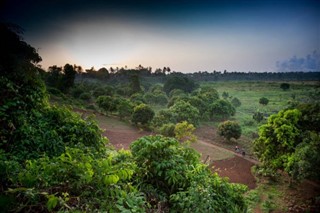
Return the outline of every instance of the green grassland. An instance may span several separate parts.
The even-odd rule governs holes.
[[[234,97],[238,98],[241,102],[241,106],[237,108],[236,115],[232,118],[239,122],[242,126],[243,134],[248,137],[252,138],[257,131],[260,124],[256,122],[252,119],[253,114],[258,111],[264,113],[266,118],[271,115],[276,113],[279,111],[288,107],[289,102],[295,101],[299,101],[303,102],[307,100],[310,93],[314,91],[319,88],[319,82],[289,82],[290,86],[290,90],[284,91],[279,87],[282,82],[266,82],[260,81],[258,82],[212,82],[200,84],[203,86],[210,86],[214,88],[219,92],[220,96],[224,92],[228,92],[230,101]],[[263,97],[269,99],[269,102],[266,106],[259,104],[259,99]]]

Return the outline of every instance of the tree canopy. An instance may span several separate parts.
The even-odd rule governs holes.
[[[165,82],[163,90],[167,93],[167,96],[172,90],[176,89],[180,89],[184,91],[185,92],[189,93],[191,92],[199,86],[192,80],[186,77],[182,76],[174,76],[172,77],[171,77]]]
[[[307,111],[302,112],[297,109],[289,109],[281,111],[277,114],[270,116],[267,123],[263,125],[259,128],[259,138],[254,141],[254,149],[267,174],[275,174],[277,169],[283,169],[287,171],[291,177],[298,179],[302,179],[307,177],[320,178],[320,173],[315,171],[319,171],[319,150],[319,126],[315,129],[304,122],[305,118],[312,114],[313,117],[319,117],[320,114],[313,114],[313,112]]]

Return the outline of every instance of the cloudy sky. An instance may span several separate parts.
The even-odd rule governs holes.
[[[89,68],[93,66],[97,69],[103,67],[136,67],[140,64],[144,66],[150,66],[154,69],[161,67],[168,66],[173,70],[183,72],[210,71],[217,70],[240,71],[279,71],[302,70],[309,71],[320,70],[319,56],[320,50],[320,1],[314,0],[272,0],[268,1],[250,0],[242,1],[230,0],[226,1],[176,0],[164,0],[160,1],[146,0],[120,0],[116,1],[100,0],[6,0],[1,5],[1,21],[10,22],[20,25],[25,30],[24,39],[38,50],[43,59],[41,65],[45,68],[51,65],[78,64],[85,68]]]

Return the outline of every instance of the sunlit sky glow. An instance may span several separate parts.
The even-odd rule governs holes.
[[[277,71],[276,62],[289,60],[294,56],[304,58],[316,51],[318,57],[320,52],[320,2],[311,0],[273,1],[225,1],[187,1],[129,1],[131,0],[113,2],[94,0],[44,1],[28,0],[24,1],[12,0],[3,5],[2,19],[19,25],[25,29],[24,39],[38,50],[43,59],[41,65],[45,68],[51,65],[78,64],[85,68],[89,68],[93,66],[97,69],[104,67],[135,67],[140,64],[153,67],[153,70],[167,66],[176,71],[188,72],[222,70],[235,71]]]

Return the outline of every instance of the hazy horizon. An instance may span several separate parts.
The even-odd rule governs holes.
[[[168,67],[177,72],[191,72],[220,70],[247,72],[304,71],[320,71],[320,13],[320,3],[314,0],[274,1],[228,1],[227,3],[219,1],[185,1],[181,0],[156,2],[150,1],[136,1],[124,0],[115,2],[98,0],[89,1],[83,0],[71,0],[66,2],[61,0],[41,2],[34,0],[19,1],[11,0],[4,3],[1,8],[2,21],[11,22],[19,25],[25,29],[24,39],[37,49],[43,60],[40,64],[45,68],[52,65],[62,66],[67,63],[80,65],[84,68],[94,67],[98,69],[102,67],[125,67],[134,68],[140,64],[154,69]]]

